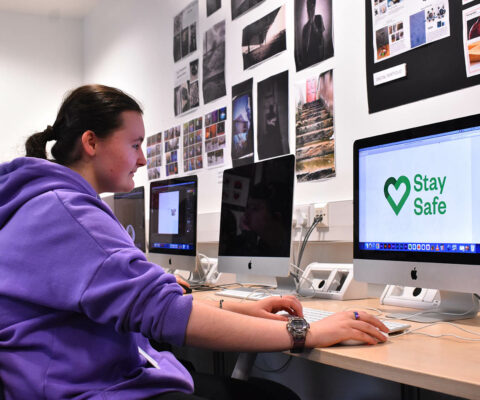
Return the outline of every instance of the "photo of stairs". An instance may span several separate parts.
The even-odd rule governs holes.
[[[298,182],[303,182],[333,177],[335,176],[335,146],[333,116],[323,99],[320,98],[311,102],[297,105],[296,118],[296,164],[297,178]]]

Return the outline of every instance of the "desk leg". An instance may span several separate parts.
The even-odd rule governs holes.
[[[257,353],[240,353],[231,376],[233,378],[243,380],[248,380],[249,376],[257,355]]]
[[[420,400],[420,390],[418,387],[408,386],[410,385],[401,384],[401,399],[404,400]]]
[[[225,375],[225,356],[223,352],[214,351],[213,354],[213,369],[214,375],[224,377]]]

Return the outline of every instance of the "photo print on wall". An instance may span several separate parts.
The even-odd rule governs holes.
[[[176,71],[174,94],[174,110],[175,116],[179,115],[199,106],[199,94],[198,71],[198,59],[195,59],[186,66]]]
[[[288,125],[288,70],[257,83],[257,92],[257,149],[259,161],[261,160],[289,153]]]
[[[183,124],[183,160],[184,172],[188,172],[203,168],[202,136],[203,129],[203,121],[202,117],[198,117]]]
[[[207,163],[208,167],[217,167],[224,164],[224,150],[226,146],[225,121],[226,121],[227,108],[223,107],[207,114],[205,114],[205,149],[207,157]]]
[[[316,77],[299,82],[296,86],[296,171],[298,183],[334,177],[336,172],[335,165],[335,145],[334,128],[333,71],[329,70]]]
[[[332,0],[295,0],[295,59],[297,72],[334,56],[333,35]]]
[[[232,163],[233,167],[248,164],[254,162],[254,148],[253,109],[252,88],[253,80],[252,78],[239,84],[232,86],[232,140],[231,149]]]
[[[162,132],[147,137],[147,154],[146,152],[147,160],[147,172],[149,180],[159,179],[161,177],[162,155]]]
[[[165,169],[167,177],[173,175],[178,174],[178,155],[179,151],[180,131],[180,126],[176,126],[164,131],[165,153]]]
[[[265,0],[231,0],[231,6],[232,20],[237,18],[238,17],[264,1]]]
[[[242,49],[244,69],[249,68],[285,50],[286,50],[286,36],[285,13],[285,6],[282,6],[268,14],[257,21],[247,26],[243,29],[242,40]]]
[[[221,21],[205,32],[203,47],[203,95],[205,104],[226,95],[225,78],[225,21]]]
[[[206,5],[206,13],[207,17],[208,17],[219,9],[221,8],[221,0],[207,0]]]
[[[174,18],[174,61],[176,62],[197,50],[197,36],[198,14],[198,0],[194,0],[178,14]]]

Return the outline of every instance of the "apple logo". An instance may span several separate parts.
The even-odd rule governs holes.
[[[417,271],[415,266],[411,271],[411,278],[414,280],[418,279],[417,278]]]
[[[252,261],[250,260],[248,264],[248,269],[252,269]]]

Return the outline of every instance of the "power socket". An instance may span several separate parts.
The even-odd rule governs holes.
[[[314,211],[313,208],[313,204],[307,204],[305,205],[296,205],[294,208],[292,223],[293,228],[300,229],[306,229],[312,224],[313,220],[313,215]]]
[[[322,220],[317,224],[317,228],[324,228],[329,226],[328,221],[328,203],[316,203],[314,206],[314,210],[315,216],[322,215]]]

